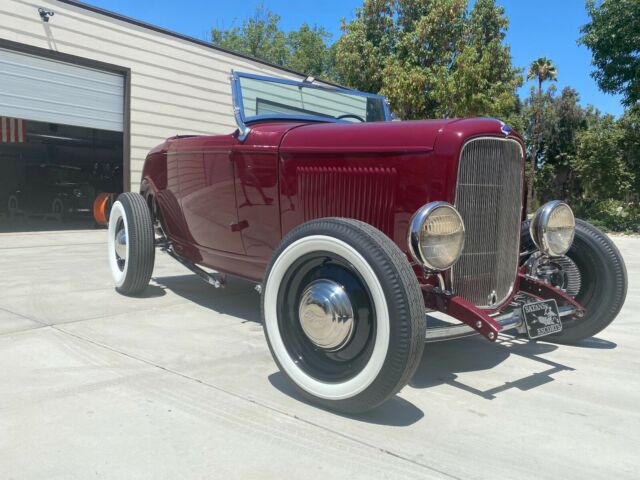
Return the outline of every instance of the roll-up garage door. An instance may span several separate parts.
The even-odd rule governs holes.
[[[104,130],[123,131],[124,89],[124,77],[120,74],[103,71],[0,48],[0,116],[83,127]]]

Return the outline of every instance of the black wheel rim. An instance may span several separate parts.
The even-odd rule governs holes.
[[[282,340],[291,358],[307,375],[322,381],[334,383],[343,382],[352,378],[364,369],[372,354],[376,335],[375,309],[370,291],[360,274],[343,258],[330,252],[315,252],[301,257],[290,267],[282,280],[278,293],[277,304],[278,326]],[[320,279],[327,279],[342,285],[352,304],[354,316],[354,332],[347,344],[338,351],[327,351],[315,345],[307,336],[302,329],[298,315],[298,305],[303,292],[309,284]]]

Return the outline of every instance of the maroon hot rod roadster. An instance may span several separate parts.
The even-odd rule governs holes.
[[[221,288],[227,273],[253,281],[262,300],[262,317],[267,342],[278,367],[302,395],[327,408],[349,413],[371,410],[399,391],[410,379],[421,358],[425,342],[479,333],[492,342],[505,330],[561,343],[576,342],[599,333],[616,317],[624,302],[628,283],[621,254],[607,236],[584,221],[574,219],[571,209],[559,200],[544,204],[529,222],[523,207],[524,145],[521,138],[500,121],[488,118],[394,122],[383,97],[305,81],[300,82],[232,72],[231,79],[237,130],[229,135],[172,137],[150,152],[145,162],[140,193],[123,193],[113,206],[109,222],[108,255],[117,291],[131,296],[140,293],[151,280],[155,248],[161,248],[211,284]],[[426,324],[429,311],[442,312],[441,321]]]

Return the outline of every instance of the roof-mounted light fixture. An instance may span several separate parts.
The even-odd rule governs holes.
[[[50,18],[56,14],[53,11],[42,8],[38,8],[38,12],[43,22],[48,23]]]

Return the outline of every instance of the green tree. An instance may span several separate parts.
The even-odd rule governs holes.
[[[370,92],[380,92],[383,87],[383,70],[387,59],[391,56],[396,44],[397,29],[394,14],[393,2],[388,0],[366,0],[360,9],[356,9],[356,19],[348,24],[343,20],[341,29],[344,33],[334,45],[336,61],[336,68],[341,82],[354,88]]]
[[[234,26],[226,30],[211,28],[211,39],[213,43],[219,46],[239,53],[243,53],[285,67],[289,61],[290,53],[286,46],[286,36],[279,26],[280,18],[261,4],[256,7],[253,16],[243,20],[241,26]]]
[[[312,27],[305,23],[298,30],[289,32],[286,38],[286,44],[290,52],[288,66],[292,69],[318,77],[331,78],[334,76],[333,71],[333,59],[331,50],[327,46],[327,41],[331,38],[331,34],[326,31],[323,27],[314,26]]]
[[[640,100],[640,0],[604,0],[597,3],[593,0],[588,0],[586,5],[591,21],[581,29],[583,35],[578,42],[587,46],[592,51],[592,63],[598,69],[591,73],[603,91],[610,93],[620,93],[624,95],[623,103],[628,106],[636,105]]]
[[[493,0],[477,0],[472,9],[465,29],[465,44],[457,61],[457,67],[454,72],[453,77],[458,104],[449,108],[458,116],[477,116],[481,115],[500,116],[514,127],[519,128],[513,112],[517,109],[518,100],[513,91],[522,84],[520,71],[512,66],[509,46],[504,44],[505,35],[508,28],[508,21],[502,6],[497,6]]]
[[[586,128],[585,113],[579,102],[580,98],[578,92],[574,89],[567,86],[562,89],[560,96],[553,99],[554,117],[553,122],[548,125],[546,131],[543,131],[543,139],[546,139],[546,150],[545,155],[551,158],[555,159],[556,163],[563,165],[568,165],[568,163],[559,159],[570,157],[575,154],[576,146],[576,137],[578,130]]]
[[[531,63],[527,75],[527,80],[538,80],[538,93],[542,93],[542,84],[546,81],[557,81],[557,70],[552,61],[546,57],[541,57]]]
[[[523,128],[521,132],[524,138],[526,146],[526,158],[529,160],[525,166],[525,180],[527,184],[533,177],[535,182],[534,191],[544,197],[555,189],[550,185],[555,177],[555,166],[549,160],[547,153],[547,146],[554,130],[553,126],[557,121],[554,105],[556,96],[556,87],[552,85],[547,89],[539,93],[537,87],[531,87],[529,96],[523,100],[522,119]],[[534,155],[533,146],[536,136],[538,140],[537,154]],[[532,174],[534,164],[536,175]],[[536,190],[541,187],[540,193]]]
[[[537,80],[538,84],[537,93],[533,102],[534,116],[534,123],[531,138],[530,167],[527,184],[527,210],[531,210],[533,206],[535,173],[539,159],[542,113],[544,102],[542,86],[545,81],[557,81],[557,70],[552,61],[545,57],[541,57],[531,63],[527,75],[527,80]]]
[[[575,158],[576,150],[576,137],[578,132],[587,128],[590,109],[584,109],[580,106],[578,92],[570,87],[565,87],[558,96],[555,88],[552,84],[543,95],[541,103],[536,88],[532,89],[531,95],[525,101],[524,116],[524,123],[527,127],[523,132],[527,141],[532,139],[538,111],[537,107],[541,104],[541,118],[538,153],[536,161],[537,169],[534,188],[537,200],[542,203],[548,200],[557,198],[569,200],[573,199],[579,191],[579,185],[575,177],[575,173],[571,167],[571,161]]]
[[[260,4],[252,16],[242,21],[241,26],[234,26],[228,29],[222,29],[212,28],[211,33],[211,39],[214,44],[233,51],[246,54],[272,63],[318,77],[332,78],[334,57],[326,42],[332,37],[323,27],[311,26],[305,23],[297,30],[286,33],[280,28],[280,17]]]
[[[623,200],[631,192],[635,179],[634,173],[630,170],[625,150],[625,132],[621,122],[616,121],[612,115],[605,115],[600,121],[577,135],[577,153],[572,165],[580,179],[582,190],[582,199],[588,203],[593,203],[609,199]]]
[[[634,175],[634,182],[632,183],[631,192],[636,197],[632,200],[640,207],[640,104],[634,107],[627,109],[618,122],[623,132],[623,143],[622,148],[624,159],[628,169]]]
[[[623,116],[617,120],[611,115],[591,117],[588,127],[577,135],[577,155],[571,164],[580,183],[581,191],[575,202],[577,213],[606,228],[618,231],[640,231],[640,151],[640,113],[637,108],[627,110]]]
[[[475,116],[482,115],[508,117],[516,112],[518,101],[515,92],[522,80],[518,71],[512,67],[509,47],[503,41],[508,22],[501,7],[497,6],[494,0],[477,0],[469,13],[467,0],[365,0],[363,7],[356,11],[356,19],[342,26],[344,34],[336,44],[336,67],[340,80],[354,88],[383,93],[389,98],[392,110],[404,119]]]

